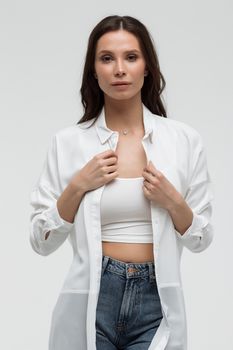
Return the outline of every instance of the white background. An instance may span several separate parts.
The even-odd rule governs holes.
[[[180,120],[194,127],[202,135],[207,153],[209,170],[215,191],[213,220],[215,235],[212,245],[204,252],[196,254],[183,250],[182,271],[188,323],[189,350],[227,350],[233,348],[232,321],[232,307],[233,285],[232,280],[233,258],[233,237],[231,221],[233,216],[232,165],[232,121],[233,51],[232,47],[233,21],[232,14],[233,6],[231,1],[201,0],[151,1],[102,1],[94,2],[34,0],[11,1],[1,1],[0,20],[0,94],[1,98],[0,109],[1,122],[0,135],[1,169],[1,233],[0,256],[1,295],[0,302],[0,348],[6,350],[38,350],[47,349],[51,314],[72,258],[72,250],[67,241],[53,254],[46,257],[37,255],[32,249],[29,242],[29,216],[31,212],[29,196],[42,168],[51,136],[61,128],[74,124],[80,119],[82,111],[79,92],[84,58],[88,37],[92,29],[103,17],[114,14],[134,16],[144,23],[152,35],[158,53],[161,69],[167,83],[164,95],[169,118]]]

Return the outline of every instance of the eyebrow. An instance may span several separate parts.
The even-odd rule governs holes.
[[[112,51],[108,50],[102,50],[98,52],[98,54],[105,53],[114,53]],[[140,53],[140,51],[136,49],[132,49],[131,50],[127,50],[123,53],[137,52]]]

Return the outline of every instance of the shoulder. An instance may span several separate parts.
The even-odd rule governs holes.
[[[160,116],[153,114],[152,114],[155,118],[155,124],[154,129],[155,127],[155,133],[157,129],[158,133],[160,131],[169,137],[175,138],[177,142],[182,144],[184,143],[188,143],[192,149],[200,146],[202,146],[203,143],[201,134],[192,126],[191,125],[176,119],[160,117]]]
[[[78,137],[86,132],[88,126],[92,124],[93,120],[88,120],[88,121],[78,124],[71,125],[58,130],[51,136],[56,139],[57,142],[62,142],[71,140],[80,138]]]

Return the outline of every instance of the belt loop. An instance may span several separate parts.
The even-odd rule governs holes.
[[[108,264],[109,258],[108,256],[103,256],[102,259],[102,270],[101,274],[103,277],[103,275]]]
[[[153,265],[150,261],[149,263],[149,272],[150,282],[154,281],[156,277],[155,278]]]

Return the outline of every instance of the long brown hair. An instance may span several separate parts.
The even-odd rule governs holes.
[[[97,80],[94,75],[95,71],[94,68],[96,48],[98,39],[104,34],[108,32],[123,29],[131,33],[136,36],[145,59],[148,72],[141,90],[141,96],[143,104],[153,113],[163,117],[167,117],[165,109],[160,96],[165,87],[166,83],[160,69],[158,58],[153,44],[153,40],[145,26],[137,19],[130,16],[123,16],[114,15],[103,18],[94,28],[89,37],[82,80],[82,84],[80,89],[81,97],[81,101],[84,108],[84,114],[77,124],[95,118],[95,122],[101,111],[104,104],[104,95],[98,84]]]

